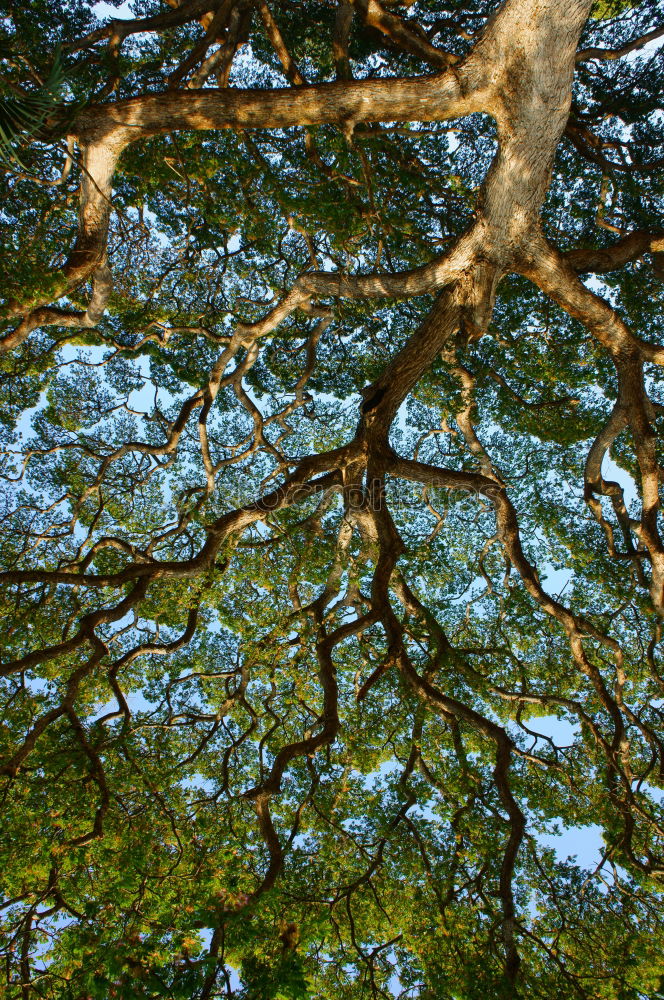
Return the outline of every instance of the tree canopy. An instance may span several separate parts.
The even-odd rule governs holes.
[[[0,927],[3,991],[8,1000],[116,998],[507,1000],[641,1000],[664,995],[663,879],[664,543],[659,499],[664,411],[664,113],[663,0],[177,0],[132,0],[118,11],[81,0],[3,0],[0,24],[0,474],[1,480]],[[557,832],[590,828],[601,834],[595,865],[553,849]]]

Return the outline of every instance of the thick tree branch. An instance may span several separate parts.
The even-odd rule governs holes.
[[[664,254],[664,230],[638,230],[624,236],[612,246],[600,248],[576,249],[566,252],[565,257],[577,273],[606,273],[618,269],[648,253],[655,254]]]
[[[603,61],[617,60],[628,54],[641,48],[650,42],[664,36],[664,27],[658,27],[642,35],[628,43],[616,49],[610,49],[598,47],[592,47],[580,50],[576,56],[576,62],[579,63],[595,59]]]

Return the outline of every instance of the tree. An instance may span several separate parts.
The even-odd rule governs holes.
[[[503,0],[396,2],[369,0],[133,0],[128,17],[104,19],[85,1],[5,3],[0,28],[0,114],[3,282],[0,336],[3,505],[2,534],[2,949],[8,998],[351,998],[657,998],[663,986],[661,833],[664,552],[659,504],[662,364],[664,7],[660,0]],[[546,846],[545,832],[600,826],[604,847],[590,869]]]

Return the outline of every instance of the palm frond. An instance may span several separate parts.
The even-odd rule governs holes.
[[[55,50],[52,67],[48,77],[40,88],[23,96],[0,97],[0,160],[16,161],[25,169],[18,156],[17,147],[36,136],[50,113],[59,105],[65,77],[61,56],[60,47]]]

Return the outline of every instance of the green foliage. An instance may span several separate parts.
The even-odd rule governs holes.
[[[65,77],[59,46],[54,53],[50,73],[41,87],[22,96],[0,96],[0,157],[20,160],[15,148],[17,144],[24,144],[37,136],[47,117],[60,103]]]
[[[642,0],[596,0],[591,13],[592,17],[598,20],[612,19],[627,11],[639,6]]]
[[[310,995],[304,973],[302,961],[295,953],[289,951],[284,955],[277,958],[265,959],[253,955],[243,959],[241,966],[241,975],[244,986],[241,996],[247,1000],[306,1000]]]
[[[11,1000],[211,1000],[375,1000],[393,996],[415,1000],[657,1000],[664,980],[661,892],[661,627],[650,597],[656,581],[644,548],[639,457],[626,427],[616,436],[602,471],[621,485],[626,512],[607,493],[592,511],[584,496],[584,465],[621,392],[612,359],[583,326],[520,275],[503,275],[488,332],[450,341],[407,395],[372,471],[358,471],[369,446],[334,459],[356,436],[363,390],[380,377],[430,312],[435,295],[371,300],[331,295],[297,310],[255,340],[231,337],[267,315],[305,271],[390,274],[426,265],[447,251],[473,224],[497,140],[494,120],[478,114],[446,123],[357,123],[352,133],[333,127],[173,132],[127,146],[115,175],[108,247],[114,288],[97,327],[45,323],[0,358],[1,512],[0,844],[2,992]],[[2,335],[16,329],[15,300],[47,301],[67,319],[86,309],[93,287],[70,288],[61,269],[77,235],[80,155],[63,178],[60,111],[162,91],[208,28],[197,19],[128,36],[116,52],[90,2],[36,3],[3,8],[0,185]],[[598,137],[590,159],[566,136],[560,143],[542,216],[543,231],[562,250],[610,247],[623,231],[660,228],[663,211],[661,64],[639,58],[578,64],[571,114]],[[394,453],[457,473],[484,474],[483,458],[463,432],[468,413],[513,506],[523,551],[549,595],[585,624],[576,648],[499,540],[495,506],[485,493],[424,486],[389,474],[384,485],[399,561],[384,587],[391,614],[374,614],[384,570],[370,491]],[[304,0],[269,5],[289,53],[308,83],[334,80],[337,8]],[[649,254],[588,282],[645,341],[663,344],[661,267]],[[384,7],[441,48],[462,57],[497,4],[430,1]],[[354,77],[380,80],[433,72],[430,66],[363,21],[355,4],[347,54]],[[285,87],[284,67],[255,8],[239,31],[231,87]],[[663,6],[601,1],[579,45],[617,48],[662,22]],[[513,983],[506,964],[505,864],[513,825],[497,758],[496,727],[511,743],[508,785],[526,822],[511,881],[520,969]],[[644,376],[652,405],[647,422],[661,431],[663,401],[661,368],[648,364]],[[397,645],[447,707],[420,698],[400,671]],[[177,14],[171,4],[135,0],[135,18]]]

